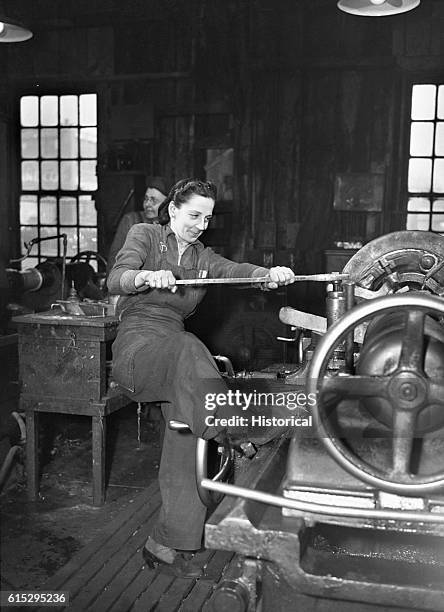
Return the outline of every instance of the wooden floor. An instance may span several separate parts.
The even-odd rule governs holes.
[[[159,569],[151,570],[145,566],[140,552],[160,508],[160,492],[156,482],[129,504],[126,510],[107,526],[104,533],[77,553],[73,559],[48,581],[40,591],[70,591],[69,612],[125,612],[130,610],[134,612],[147,612],[151,610],[170,612],[197,612],[208,608],[208,601],[214,588],[232,558],[234,553],[207,551],[198,554],[196,558],[204,569],[204,574],[199,580],[179,578],[166,574]],[[40,608],[44,612],[48,608]]]

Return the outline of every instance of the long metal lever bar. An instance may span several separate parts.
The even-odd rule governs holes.
[[[232,278],[209,278],[183,279],[176,280],[176,285],[199,286],[217,284],[250,284],[271,282],[270,276],[262,276],[264,277]],[[303,281],[330,282],[348,279],[350,275],[346,274],[334,274],[294,275],[294,282]]]
[[[414,523],[429,523],[444,524],[444,514],[421,511],[412,511],[384,509],[379,509],[337,506],[331,506],[321,503],[298,500],[262,491],[250,489],[222,482],[217,482],[207,479],[202,479],[199,484],[205,489],[226,495],[233,496],[283,508],[287,508],[301,512],[364,519],[402,521]]]

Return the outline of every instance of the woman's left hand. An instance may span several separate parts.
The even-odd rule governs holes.
[[[265,284],[267,289],[275,289],[279,286],[283,285],[287,285],[293,283],[295,278],[294,272],[288,267],[277,266],[269,269],[270,281]]]

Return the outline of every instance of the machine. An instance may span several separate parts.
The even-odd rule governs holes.
[[[104,287],[106,261],[100,254],[94,251],[81,251],[67,261],[66,254],[66,234],[39,238],[35,238],[25,245],[26,253],[23,257],[13,260],[8,264],[20,263],[29,256],[34,245],[44,240],[63,239],[63,257],[49,258],[33,267],[20,270],[13,267],[8,267],[0,260],[0,332],[7,332],[10,318],[14,315],[49,310],[56,302],[61,302],[61,306],[74,293],[78,302],[81,298],[90,302],[102,302],[105,296]],[[92,260],[96,261],[99,271],[95,270],[91,264]]]
[[[302,408],[312,427],[289,426],[287,432],[261,448],[232,484],[201,477],[199,483],[207,496],[226,494],[206,525],[206,547],[235,552],[235,557],[211,599],[211,610],[286,612],[290,610],[342,612],[444,610],[444,237],[426,232],[406,231],[392,233],[372,241],[354,255],[343,271],[350,278],[335,283],[327,293],[327,320],[288,308],[281,310],[280,319],[295,329],[311,328],[300,335],[301,364],[284,379],[268,380],[268,392],[294,394],[298,390],[314,400]],[[251,391],[258,385],[259,374],[250,379]]]

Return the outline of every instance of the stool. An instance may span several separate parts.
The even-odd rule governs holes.
[[[39,484],[39,450],[38,435],[39,413],[46,412],[90,416],[92,421],[92,497],[94,506],[102,506],[105,500],[105,461],[106,439],[106,416],[129,404],[130,400],[121,393],[113,393],[111,390],[109,395],[96,402],[87,402],[70,400],[69,404],[46,400],[40,401],[22,397],[20,401],[20,409],[26,413],[26,457],[27,479],[27,496],[30,501],[34,501],[38,498]]]

